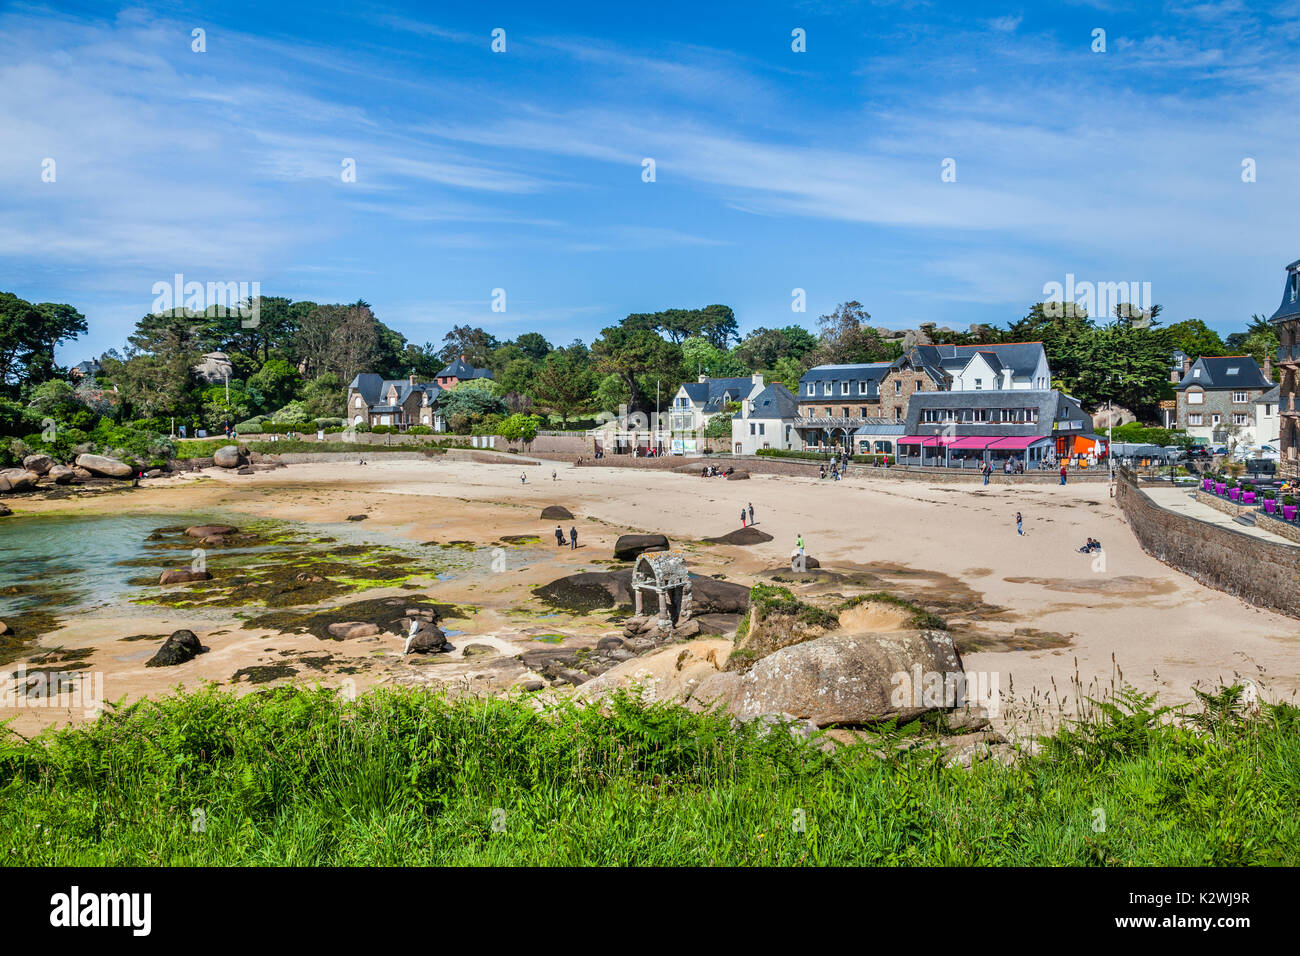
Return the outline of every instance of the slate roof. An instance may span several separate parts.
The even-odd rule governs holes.
[[[927,430],[943,426],[938,423],[921,422],[922,412],[929,408],[991,409],[1012,408],[1037,408],[1039,421],[1032,423],[982,422],[955,422],[955,434],[960,437],[970,435],[1009,436],[1052,435],[1054,421],[1084,422],[1084,429],[1066,432],[1062,434],[1088,434],[1091,429],[1091,417],[1085,415],[1077,401],[1055,389],[1019,389],[1013,390],[917,392],[909,400],[906,419],[907,434],[925,434]]]
[[[1287,278],[1281,304],[1275,313],[1268,320],[1273,323],[1278,323],[1289,320],[1300,319],[1300,260],[1287,265]]]
[[[467,380],[479,378],[492,378],[492,373],[490,369],[473,367],[458,357],[441,371],[437,374],[436,378],[454,377],[460,380]]]
[[[1270,389],[1273,385],[1271,379],[1266,378],[1253,356],[1202,356],[1195,361],[1176,387],[1180,391],[1194,384],[1206,390],[1251,389]]]
[[[809,370],[799,379],[799,398],[806,401],[819,400],[827,398],[862,399],[878,399],[880,382],[893,366],[892,362],[828,365],[817,366]],[[841,385],[844,381],[850,383],[850,392],[846,395],[842,394]],[[816,384],[816,394],[807,395],[808,384]],[[831,383],[832,390],[829,395],[825,393],[823,383]],[[865,394],[859,390],[859,383],[865,383],[867,387]]]
[[[1267,403],[1280,404],[1281,393],[1280,392],[1280,384],[1275,384],[1273,388],[1263,393],[1254,400],[1257,404]]]
[[[783,384],[775,383],[763,389],[753,400],[753,411],[748,415],[751,419],[793,419],[799,416],[797,399]],[[742,412],[737,411],[732,417],[736,419],[742,418]]]
[[[710,378],[703,382],[685,383],[682,387],[693,404],[702,405],[704,414],[723,411],[727,401],[739,401],[747,396],[754,386],[753,379],[747,376],[730,378]]]
[[[975,352],[983,353],[987,362],[996,370],[1009,367],[1014,377],[1031,379],[1045,350],[1041,342],[1025,342],[976,345],[915,345],[909,354],[914,363],[934,373],[952,375],[964,368]],[[991,356],[996,358],[996,363],[990,360]]]
[[[429,404],[434,404],[443,389],[434,383],[421,383],[411,386],[409,379],[385,380],[377,373],[359,373],[349,385],[349,389],[355,389],[372,411],[393,411],[397,408],[386,403],[390,387],[396,386],[397,392],[397,405],[402,405],[407,401],[413,392],[425,392],[428,396]]]

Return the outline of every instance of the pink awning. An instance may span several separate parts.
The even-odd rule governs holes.
[[[1002,447],[998,444],[1006,439],[1001,436],[969,436],[958,439],[948,446],[952,449],[981,449],[994,446]]]
[[[958,439],[953,436],[906,436],[895,440],[898,445],[921,445],[925,447],[954,447]]]
[[[999,450],[1012,450],[1010,449],[1022,450],[1040,442],[1050,442],[1051,438],[1042,436],[1020,436],[1016,437],[1009,437],[1001,439],[995,447]]]

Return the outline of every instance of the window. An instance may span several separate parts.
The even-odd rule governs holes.
[[[1244,413],[1232,413],[1232,421],[1234,425],[1244,426],[1249,424],[1249,416]]]
[[[755,423],[750,422],[750,432],[751,436],[756,434],[756,427]]]
[[[1213,413],[1211,417],[1211,424],[1215,426],[1221,424],[1222,420],[1222,415],[1217,413]]]
[[[1264,416],[1272,416],[1274,413],[1274,406],[1271,404],[1265,404],[1264,409]]]
[[[1199,426],[1203,425],[1203,415],[1199,413],[1192,413],[1188,415],[1188,426]]]
[[[759,423],[758,428],[758,433],[760,436],[765,434],[765,423]]]
[[[895,407],[894,412],[894,417],[895,421],[901,421],[903,417],[902,413],[902,409],[899,407]]]
[[[858,386],[858,395],[866,395],[868,390],[866,381],[859,381]]]
[[[1229,367],[1226,372],[1227,375],[1232,376],[1238,375],[1240,368],[1238,367]]]
[[[1203,404],[1204,398],[1204,393],[1197,391],[1188,391],[1186,394],[1186,399],[1188,404]]]
[[[841,383],[841,395],[848,395],[850,392],[850,383],[846,381]]]
[[[973,385],[974,389],[978,390],[982,389],[982,378],[975,378],[973,381]]]
[[[823,394],[828,396],[832,394],[832,383],[828,381],[828,382],[823,383]]]
[[[359,395],[354,398],[354,407],[359,408],[363,407],[363,398]]]
[[[844,407],[841,409],[842,417],[846,418],[850,417],[850,410],[848,407]]]
[[[894,391],[895,395],[901,395],[902,389],[902,381],[897,378],[894,382]]]
[[[864,418],[867,417],[867,411],[866,407],[859,407],[858,412],[860,417]]]
[[[1241,391],[1234,391],[1232,394],[1232,402],[1235,404],[1243,404],[1248,401],[1247,392]]]
[[[812,382],[807,385],[807,395],[811,396],[815,396],[815,386]]]
[[[1199,379],[1201,374],[1201,370],[1202,369],[1198,368],[1193,369],[1192,377],[1195,379]]]

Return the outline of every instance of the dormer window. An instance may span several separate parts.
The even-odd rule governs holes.
[[[848,381],[841,383],[841,395],[848,395],[850,390],[850,385]]]
[[[1192,377],[1195,379],[1199,379],[1201,374],[1201,368],[1195,368],[1192,373]]]
[[[1300,295],[1300,272],[1292,272],[1290,279],[1290,301],[1295,302]]]
[[[807,396],[815,396],[815,384],[809,383],[807,387]]]

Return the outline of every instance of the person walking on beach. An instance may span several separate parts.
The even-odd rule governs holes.
[[[752,526],[754,523],[754,509],[751,501],[748,505],[748,510],[749,524]]]
[[[553,481],[559,480],[557,478],[557,473],[554,469],[552,475]]]
[[[989,483],[992,471],[991,464],[987,461],[985,461],[981,470],[983,475],[983,483],[986,487]]]
[[[521,484],[527,483],[526,482],[526,473],[521,473]]]
[[[557,546],[563,547],[565,542],[565,538],[561,527],[558,523],[555,530],[555,535],[557,542]]]
[[[1062,463],[1059,471],[1060,479],[1059,485],[1063,486],[1067,484],[1067,479],[1068,467],[1066,463]]]
[[[576,549],[577,545],[578,535],[576,530],[576,526],[571,526],[569,534],[570,536],[570,549]]]
[[[742,528],[746,527],[746,509],[742,507],[740,514]]]
[[[1015,516],[1017,531],[1018,535],[1023,535],[1023,529],[1022,524],[1023,520],[1020,512],[1017,512]]]
[[[805,553],[805,543],[801,534],[797,535],[796,546],[800,557],[802,558]]]

